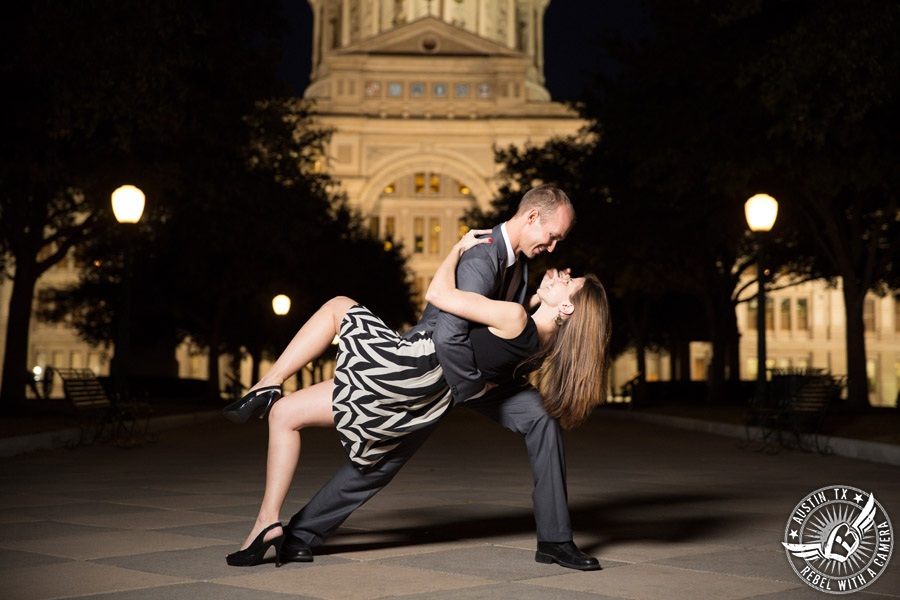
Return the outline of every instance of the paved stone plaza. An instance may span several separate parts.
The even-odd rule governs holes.
[[[886,464],[796,452],[768,455],[740,449],[735,439],[620,418],[616,412],[600,411],[585,428],[566,433],[570,506],[579,547],[600,559],[602,571],[580,572],[535,562],[530,471],[523,441],[469,410],[457,408],[388,488],[352,516],[308,564],[288,564],[276,570],[272,561],[250,568],[227,567],[224,558],[243,541],[255,516],[263,485],[266,431],[262,421],[240,426],[218,419],[163,432],[158,443],[124,450],[109,445],[38,452],[0,460],[0,598],[232,599],[293,598],[364,600],[372,598],[441,599],[651,599],[826,598],[802,583],[791,569],[780,544],[790,512],[805,495],[824,486],[842,484],[873,492],[897,528],[900,524],[900,468]],[[304,433],[302,462],[281,520],[285,522],[345,459],[334,431]],[[883,575],[855,598],[900,598],[900,553],[895,552]]]

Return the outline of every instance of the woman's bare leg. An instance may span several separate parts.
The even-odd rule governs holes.
[[[345,314],[356,302],[348,297],[340,296],[328,301],[304,324],[263,378],[252,387],[251,391],[263,386],[280,385],[289,377],[298,372],[306,365],[325,351],[339,332],[341,322]]]
[[[246,548],[264,528],[279,521],[280,511],[289,490],[299,459],[301,443],[299,430],[305,427],[333,427],[332,398],[333,378],[293,393],[281,399],[272,406],[268,419],[269,425],[269,433],[266,486],[261,506],[255,524],[240,549]],[[283,533],[277,528],[267,534],[267,539],[271,539]]]

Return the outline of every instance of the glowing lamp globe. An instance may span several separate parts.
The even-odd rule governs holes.
[[[275,314],[281,316],[285,315],[290,311],[291,301],[289,297],[283,294],[279,294],[273,298],[272,302],[273,310]]]
[[[140,189],[132,185],[124,185],[115,190],[112,195],[112,206],[115,217],[119,223],[137,223],[140,219],[144,209],[145,203],[145,195]]]
[[[745,215],[749,228],[753,231],[769,231],[773,226],[777,216],[778,204],[776,200],[767,194],[756,194],[745,202]]]

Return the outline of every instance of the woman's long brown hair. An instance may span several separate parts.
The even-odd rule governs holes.
[[[608,351],[611,331],[608,299],[604,288],[595,275],[587,274],[582,288],[570,297],[574,306],[574,311],[561,325],[545,356],[544,361],[537,374],[537,386],[543,398],[543,405],[550,416],[557,418],[565,429],[576,427],[587,419],[594,407],[604,402],[606,398],[608,370],[610,361]]]

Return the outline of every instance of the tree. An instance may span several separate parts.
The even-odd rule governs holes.
[[[853,4],[828,0],[792,3],[786,15],[783,3],[759,3],[733,9],[726,18],[740,21],[767,20],[773,27],[755,58],[744,64],[739,82],[747,93],[753,94],[768,113],[768,122],[762,131],[776,151],[772,153],[770,170],[766,175],[789,219],[800,232],[799,240],[807,240],[806,252],[815,258],[812,268],[823,276],[841,278],[847,330],[848,401],[858,407],[868,406],[863,308],[866,292],[885,293],[891,286],[896,290],[900,231],[900,208],[898,204],[900,145],[896,133],[900,128],[900,51],[895,40],[900,18],[900,4],[887,0],[864,0]]]
[[[208,396],[219,397],[219,355],[227,353],[237,360],[246,352],[252,357],[255,369],[264,353],[279,353],[303,322],[327,299],[338,294],[350,295],[364,302],[393,326],[412,321],[414,313],[406,280],[405,261],[399,249],[385,250],[383,243],[369,237],[360,220],[331,189],[331,179],[313,168],[330,133],[313,128],[308,102],[292,99],[259,101],[253,111],[230,126],[243,133],[243,143],[207,162],[193,162],[192,167],[216,174],[211,178],[196,178],[190,193],[179,196],[180,202],[167,208],[166,220],[145,226],[137,248],[133,248],[136,289],[137,338],[150,342],[153,335],[167,335],[171,345],[188,337],[197,345],[208,348]],[[68,314],[87,340],[109,343],[114,322],[109,309],[122,267],[119,241],[102,239],[83,246],[83,260],[100,258],[100,266],[85,270],[80,287],[57,294],[56,319]],[[280,292],[293,298],[290,315],[275,319],[271,307],[271,299]]]
[[[4,21],[2,73],[11,106],[3,112],[4,147],[0,170],[0,246],[5,274],[14,279],[4,357],[2,398],[7,404],[23,401],[29,323],[37,278],[76,245],[107,231],[109,194],[124,181],[140,184],[156,201],[179,179],[174,168],[184,163],[184,152],[218,148],[228,131],[215,119],[225,111],[245,115],[254,95],[268,95],[274,88],[275,46],[267,42],[278,34],[277,1],[267,0],[249,5],[235,1],[186,4],[169,0],[153,3],[95,0],[88,2],[37,2],[10,11]]]

